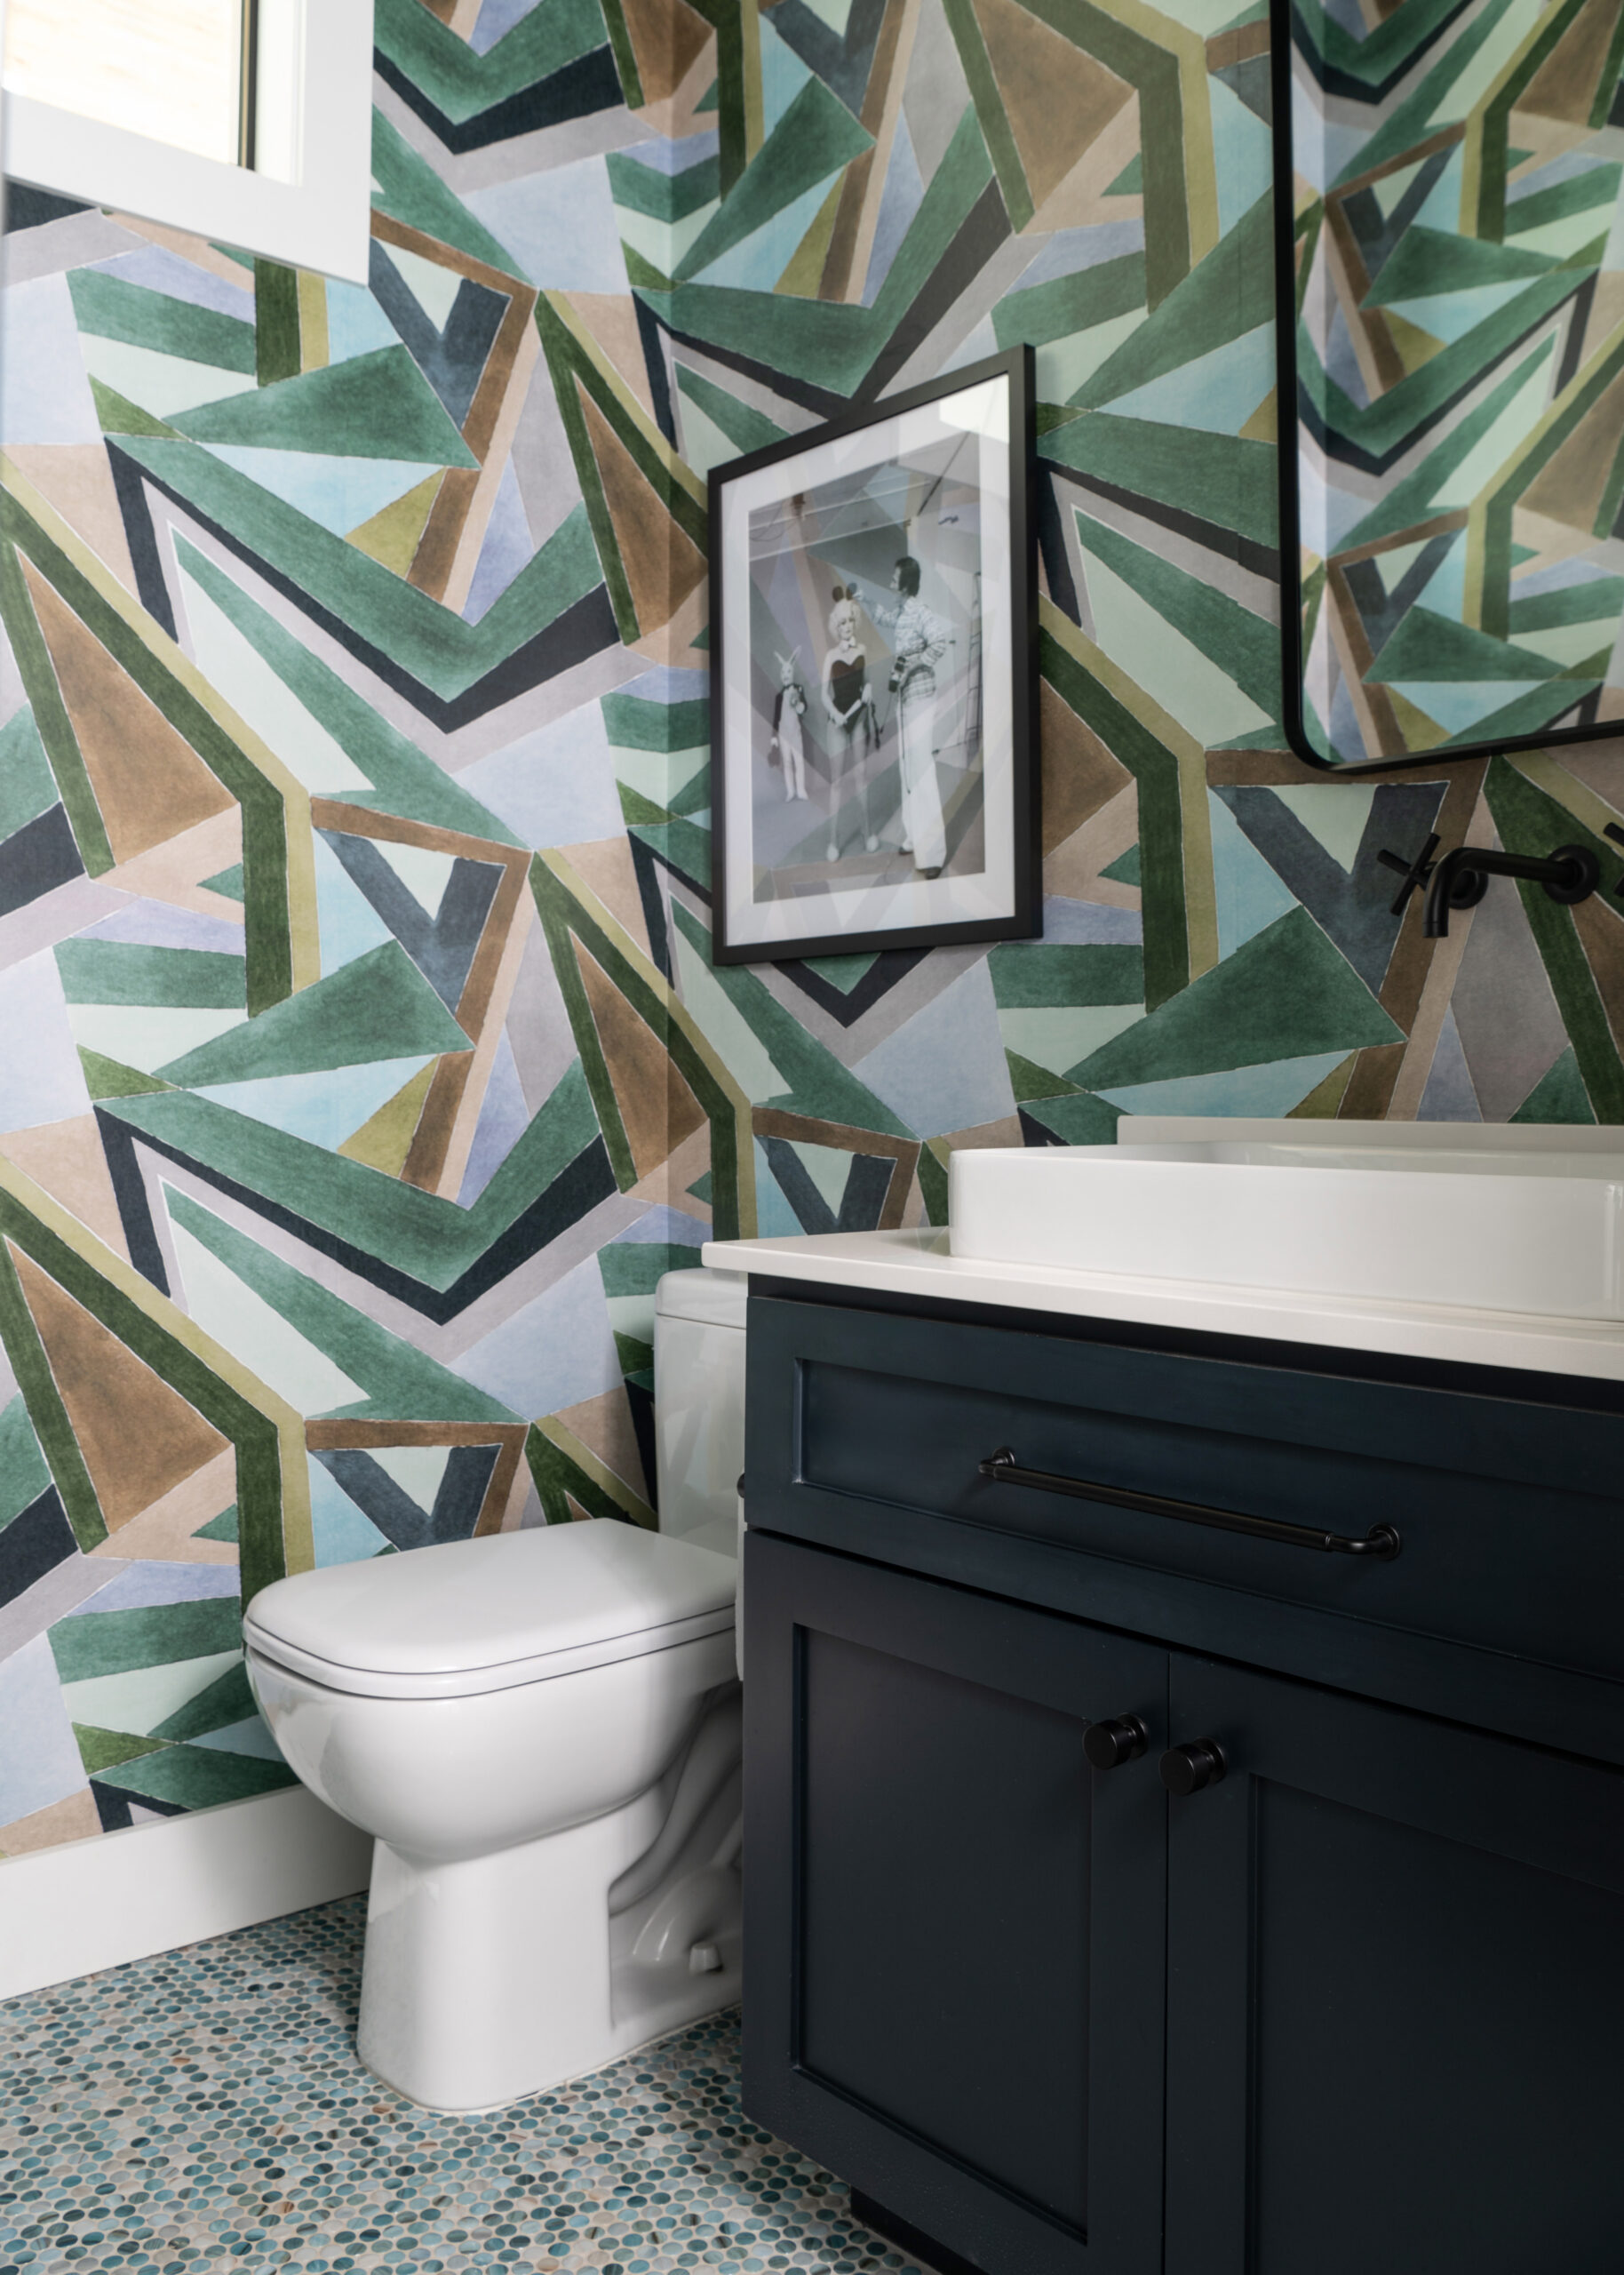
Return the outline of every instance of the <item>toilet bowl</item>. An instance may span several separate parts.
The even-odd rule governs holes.
[[[608,1521],[552,1526],[432,1546],[290,1577],[256,1594],[243,1618],[248,1673],[263,1713],[291,1768],[323,1801],[375,1838],[357,2050],[370,2070],[417,2103],[450,2111],[497,2106],[583,2073],[736,1999],[739,1984],[740,1695],[735,1659],[736,1556],[717,1552],[734,1539],[734,1477],[707,1499],[689,1464],[670,1491],[681,1536]],[[744,1289],[741,1282],[720,1299],[727,1338],[698,1369],[734,1461],[742,1440]],[[718,1326],[676,1314],[664,1340],[673,1377],[683,1374],[686,1329]],[[662,1473],[684,1399],[657,1433]]]

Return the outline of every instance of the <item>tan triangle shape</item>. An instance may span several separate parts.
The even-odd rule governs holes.
[[[5,453],[114,573],[130,594],[138,590],[106,444],[21,444],[7,442]]]
[[[673,96],[712,36],[712,27],[684,0],[621,0],[622,10],[636,59],[645,104],[662,102]]]
[[[341,1156],[376,1169],[386,1176],[398,1178],[402,1173],[427,1096],[441,1061],[434,1059],[418,1072],[336,1149]]]
[[[1014,0],[972,0],[998,90],[1015,142],[1034,207],[1040,207],[1097,136],[1103,132],[1132,95],[1126,84]]]
[[[1125,101],[1113,117],[1086,148],[1080,158],[1036,210],[1023,234],[1031,235],[1119,220],[1143,209],[1142,195],[1126,199],[1113,193],[1113,185],[1142,147],[1140,96],[1125,84]]]
[[[108,1529],[117,1530],[230,1446],[228,1441],[136,1354],[16,1246],[6,1244]]]
[[[1239,438],[1273,443],[1278,440],[1277,393],[1272,387],[1238,431]]]
[[[1624,377],[1613,378],[1524,491],[1524,501],[1530,509],[1578,531],[1591,532],[1608,475],[1624,435]]]
[[[348,541],[402,578],[407,577],[444,477],[444,469],[436,471],[348,533]]]
[[[668,623],[679,607],[705,579],[707,568],[703,555],[678,525],[577,378],[577,386],[623,569],[630,589],[640,635],[645,635]]]
[[[34,1852],[99,1835],[102,1829],[100,1813],[87,1784],[68,1798],[0,1826],[0,1858]]]
[[[653,398],[633,302],[625,295],[571,292],[563,296],[601,356],[639,401],[651,419],[654,416]]]
[[[776,293],[789,296],[817,298],[846,178],[842,175],[837,178],[800,243],[774,288]]]
[[[677,1145],[705,1122],[705,1113],[660,1042],[577,938],[574,943],[577,959],[639,1180],[651,1174]]]
[[[649,1498],[649,1485],[625,1391],[617,1387],[560,1412],[557,1418],[641,1500]]]
[[[1046,679],[1040,682],[1040,746],[1042,756],[1042,849],[1046,858],[1051,856],[1134,782],[1134,777],[1096,734],[1059,696]],[[1062,889],[1051,882],[1047,890],[1058,892]],[[1117,857],[1113,852],[1103,857],[1107,863]],[[1134,841],[1130,835],[1118,852]]]
[[[662,103],[646,103],[638,115],[643,123],[665,138],[677,141],[717,129],[716,100],[712,92],[715,80],[716,40],[712,32],[670,98]],[[703,113],[696,108],[702,102],[705,105]]]
[[[128,1260],[125,1235],[94,1114],[0,1135],[0,1153],[38,1184],[116,1254]]]
[[[115,861],[121,863],[234,806],[235,802],[164,715],[66,604],[25,555],[19,556]]]
[[[107,873],[104,882],[141,898],[157,898],[242,926],[245,917],[244,904],[224,898],[202,882],[243,861],[241,810],[235,805]]]
[[[692,644],[705,634],[708,615],[708,589],[703,579],[678,607],[666,625],[633,643],[633,648],[649,661],[679,669],[709,671],[709,652]]]
[[[219,1514],[237,1493],[236,1451],[229,1447],[104,1541],[92,1553],[104,1561],[123,1559],[229,1565],[238,1562],[238,1544],[197,1538],[198,1528]]]
[[[648,954],[647,922],[628,838],[623,835],[564,849],[572,867],[620,923],[638,946]]]
[[[1619,14],[1618,0],[1588,0],[1540,68],[1518,102],[1518,110],[1540,115],[1576,128],[1587,127]]]

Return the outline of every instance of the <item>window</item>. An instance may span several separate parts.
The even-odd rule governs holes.
[[[91,203],[122,210],[354,282],[366,281],[370,207],[371,0],[0,0],[4,29],[4,156],[10,177]]]

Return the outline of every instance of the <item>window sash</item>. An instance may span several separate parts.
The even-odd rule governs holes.
[[[367,282],[370,224],[372,0],[261,0],[255,171],[199,155],[8,91],[4,100],[4,164],[8,177],[65,196],[203,235],[267,257],[359,283]]]

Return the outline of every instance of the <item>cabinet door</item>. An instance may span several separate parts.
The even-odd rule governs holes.
[[[1160,2275],[1166,1804],[1155,1765],[1165,1739],[1166,1652],[1081,1623],[752,1531],[745,1545],[746,1699],[744,2103],[747,2112],[912,2226],[993,2275]],[[1147,1726],[1148,1751],[1106,1771],[1091,1770],[1082,1747],[1087,1722],[1135,1715]]]
[[[1459,2268],[1477,2275],[1618,2275],[1624,2232],[1624,1774],[1349,1697],[1173,1654],[1169,1714],[1174,1744],[1215,1738],[1229,1763],[1222,1781],[1169,1803],[1166,2275],[1431,2275]]]

